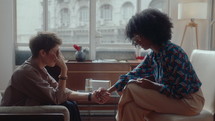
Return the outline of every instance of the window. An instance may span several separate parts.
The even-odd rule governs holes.
[[[29,38],[34,34],[38,32],[36,31],[40,31],[42,30],[43,22],[43,9],[41,5],[42,1],[43,0],[34,0],[29,2],[29,0],[17,0],[17,12],[16,16],[17,20],[17,35],[16,46],[19,50],[28,49],[28,44]]]
[[[28,42],[30,37],[40,31],[49,31],[57,33],[61,37],[63,41],[62,50],[65,54],[67,59],[74,59],[74,55],[75,49],[71,46],[74,44],[80,45],[88,50],[88,59],[112,59],[112,58],[120,60],[123,59],[134,59],[135,57],[136,48],[131,45],[130,41],[125,38],[124,33],[126,24],[130,17],[139,11],[147,8],[151,5],[153,0],[16,0],[17,24],[17,34],[16,49],[17,51],[24,50],[28,50]],[[153,3],[153,5],[160,4],[156,7],[160,8],[161,3],[169,0],[159,0],[159,3]],[[161,7],[166,9],[164,5]]]
[[[122,11],[123,19],[128,20],[129,20],[129,19],[132,15],[134,12],[134,7],[132,3],[131,2],[127,2],[123,4],[122,9],[123,13]]]
[[[81,7],[80,10],[80,15],[79,19],[80,21],[85,23],[89,22],[89,9],[85,6],[83,7]]]
[[[106,4],[101,6],[101,11],[100,9],[101,12],[101,16],[100,14],[101,18],[102,19],[105,21],[111,21],[112,19],[112,9],[111,5]]]
[[[60,12],[61,22],[60,20],[61,24],[61,27],[69,27],[70,20],[70,16],[68,8],[63,8],[63,10],[62,8]]]

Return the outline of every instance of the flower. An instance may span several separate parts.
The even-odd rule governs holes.
[[[143,60],[144,58],[144,56],[137,56],[136,59],[138,59]]]
[[[76,44],[74,44],[73,47],[78,51],[82,50],[81,49],[81,46],[79,46]]]

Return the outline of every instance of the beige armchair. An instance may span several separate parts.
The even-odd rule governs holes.
[[[47,105],[43,106],[0,106],[0,121],[70,121],[70,117],[68,109],[64,106],[50,105]],[[1,99],[1,94],[0,96],[0,101]]]
[[[191,62],[193,65],[194,69],[195,69],[198,76],[202,82],[202,88],[203,94],[205,98],[205,103],[204,108],[200,114],[195,116],[183,116],[179,115],[167,114],[151,113],[147,118],[147,121],[215,121],[214,117],[215,105],[215,51],[203,50],[194,50],[191,55]]]

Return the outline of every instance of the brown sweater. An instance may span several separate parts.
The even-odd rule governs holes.
[[[44,69],[40,69],[36,64],[31,63],[31,58],[29,58],[29,59],[15,70],[12,76],[8,86],[6,89],[3,97],[1,103],[2,106],[28,106],[37,105],[54,104],[58,104],[62,103],[67,100],[68,94],[69,93],[62,89],[58,89],[58,84],[48,73],[44,67]]]

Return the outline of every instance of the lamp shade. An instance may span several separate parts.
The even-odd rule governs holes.
[[[179,3],[178,6],[178,19],[206,19],[207,17],[207,3],[205,2],[187,2],[183,3]]]

